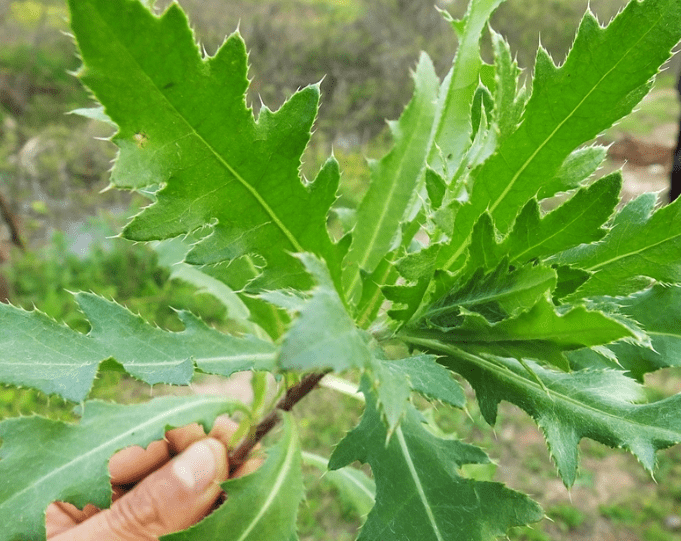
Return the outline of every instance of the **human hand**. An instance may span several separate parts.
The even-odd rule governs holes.
[[[47,540],[52,541],[146,541],[157,540],[159,536],[185,529],[204,518],[222,498],[222,490],[219,484],[228,478],[227,448],[237,425],[225,417],[219,417],[207,437],[199,425],[195,424],[168,431],[164,440],[151,443],[146,450],[139,447],[131,447],[121,450],[112,457],[109,464],[113,492],[111,509],[100,510],[89,504],[82,510],[63,502],[55,502],[48,507],[46,514]],[[260,464],[259,459],[249,459],[231,477],[238,477],[254,471]]]

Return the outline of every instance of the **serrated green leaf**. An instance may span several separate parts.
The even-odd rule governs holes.
[[[451,373],[436,362],[436,356],[430,355],[418,355],[407,358],[393,361],[385,362],[386,369],[395,374],[402,374],[408,376],[411,389],[432,400],[437,400],[455,407],[463,408],[467,402],[461,385],[452,377]]]
[[[375,497],[376,489],[375,482],[362,471],[351,467],[345,467],[335,470],[328,471],[328,460],[318,455],[304,451],[302,454],[303,463],[307,465],[313,466],[318,469],[323,473],[323,480],[332,484],[339,492],[344,501],[348,502],[357,512],[360,517],[365,517],[371,510],[375,502]]]
[[[246,322],[250,315],[248,308],[235,292],[223,282],[203,272],[195,266],[184,263],[184,259],[191,247],[180,238],[180,237],[155,243],[153,247],[158,256],[158,263],[170,269],[170,278],[186,282],[196,287],[199,293],[206,293],[212,296],[224,305],[227,310],[230,319]]]
[[[376,396],[378,410],[387,427],[387,439],[391,437],[406,413],[409,405],[413,390],[432,400],[439,400],[454,406],[462,408],[466,402],[463,390],[457,381],[452,378],[451,373],[436,363],[436,357],[431,355],[418,355],[399,360],[388,360],[374,356],[367,375],[372,384],[372,391]]]
[[[602,239],[608,231],[602,227],[613,213],[619,201],[622,179],[620,172],[615,172],[600,179],[588,187],[582,188],[567,201],[542,217],[537,200],[533,198],[523,209],[517,219],[513,229],[500,243],[496,240],[497,234],[487,213],[483,214],[473,232],[469,249],[470,255],[468,267],[490,269],[497,265],[506,256],[511,263],[524,264],[536,258],[543,259],[578,245],[591,243]]]
[[[435,298],[442,297],[442,292],[451,288],[466,277],[471,277],[469,285],[478,283],[479,288],[485,289],[479,280],[485,272],[499,267],[505,258],[514,265],[524,264],[535,259],[545,259],[558,252],[580,244],[592,242],[603,238],[607,232],[602,226],[611,216],[619,200],[618,195],[621,188],[621,173],[615,172],[576,192],[570,199],[542,217],[536,198],[529,201],[520,214],[512,230],[504,239],[500,239],[489,214],[484,212],[473,228],[469,245],[452,267],[459,272],[441,274],[441,283],[431,289]],[[398,263],[397,267],[407,280],[420,281],[422,289],[428,287],[428,274],[438,256],[439,247],[435,245],[411,256]],[[410,316],[417,310],[416,303],[422,303],[425,291],[417,289],[400,300],[411,307],[404,312]],[[559,297],[564,297],[582,284],[576,283],[570,292],[570,285],[566,280],[568,271],[565,265]],[[571,272],[571,278],[584,280],[583,271],[578,278],[576,270]],[[505,277],[501,276],[507,285],[512,285],[511,276]],[[397,300],[393,291],[388,291],[389,299]],[[462,261],[466,261],[466,269],[460,270]]]
[[[162,397],[140,405],[127,406],[95,401],[86,402],[82,419],[78,424],[69,424],[36,416],[8,419],[0,422],[0,437],[4,441],[0,451],[0,522],[3,526],[0,530],[0,541],[15,541],[19,539],[45,539],[45,509],[53,501],[67,501],[81,508],[89,502],[100,508],[110,507],[111,489],[107,465],[110,457],[118,450],[133,445],[145,447],[152,441],[163,439],[166,429],[196,422],[202,423],[207,433],[217,415],[235,410],[235,402],[223,397],[207,396],[186,397]]]
[[[449,179],[458,166],[470,143],[470,137],[472,133],[471,104],[475,92],[478,87],[482,63],[479,43],[490,16],[504,0],[472,0],[468,4],[467,12],[462,20],[454,21],[446,12],[442,12],[452,25],[459,37],[459,45],[450,70],[444,79],[440,87],[435,121],[433,125],[432,142],[427,162],[430,167],[444,178]]]
[[[527,310],[545,297],[546,293],[554,288],[556,283],[556,272],[548,267],[530,264],[516,269],[510,269],[507,260],[503,260],[494,271],[486,273],[482,265],[463,286],[452,291],[431,307],[424,315],[425,320],[429,325],[439,328],[448,329],[458,326],[461,322],[461,310],[479,313],[491,323],[495,323],[510,317],[514,317]]]
[[[669,18],[681,18],[681,7],[676,0],[649,0],[645,3],[632,2],[604,29],[589,12],[583,19],[573,46],[562,66],[558,69],[543,48],[538,51],[532,95],[527,105],[523,123],[514,135],[502,143],[497,156],[488,162],[474,181],[486,188],[483,192],[474,190],[472,203],[487,201],[498,228],[503,232],[508,230],[518,209],[542,186],[548,172],[555,173],[574,148],[592,138],[630,112],[650,88],[649,80],[668,57],[673,46],[678,42],[681,32],[668,23]],[[514,149],[512,156],[507,150]]]
[[[551,182],[551,185],[556,186],[552,190],[540,189],[538,196],[540,200],[550,196],[554,190],[563,191],[568,191],[578,187],[582,183],[595,173],[605,160],[607,156],[607,148],[602,146],[589,146],[589,147],[577,149],[568,156],[563,163]]]
[[[681,5],[675,0],[648,0],[644,2],[632,2],[604,29],[589,12],[583,19],[573,46],[565,62],[558,69],[543,48],[538,51],[532,94],[526,106],[523,121],[515,132],[500,142],[497,152],[480,168],[472,172],[473,187],[469,202],[460,209],[456,217],[455,234],[439,254],[438,269],[449,269],[465,250],[471,230],[483,212],[488,211],[502,235],[508,232],[521,208],[542,189],[543,196],[549,196],[564,188],[555,176],[566,159],[575,148],[593,138],[620,118],[628,114],[650,89],[650,81],[681,36],[681,30],[668,22],[681,18]]]
[[[303,497],[303,488],[301,466],[301,455],[297,431],[291,419],[286,414],[283,434],[279,442],[267,450],[268,457],[257,471],[245,477],[226,481],[222,486],[228,495],[228,502],[212,513],[207,518],[185,531],[161,537],[163,541],[189,541],[198,539],[208,541],[257,541],[296,538],[296,520],[298,507]]]
[[[503,400],[513,403],[532,416],[544,433],[552,456],[565,485],[569,487],[574,483],[578,464],[578,442],[586,437],[612,447],[622,447],[632,452],[647,470],[653,472],[656,463],[655,452],[681,442],[681,417],[678,413],[681,402],[681,395],[648,404],[634,404],[644,399],[642,387],[618,370],[587,370],[565,373],[545,369],[528,361],[533,374],[529,375],[525,367],[511,359],[471,354],[451,344],[446,350],[450,357],[440,360],[449,368],[459,373],[468,380],[476,391],[482,414],[491,426],[495,423],[498,404]],[[423,347],[431,347],[423,341]]]
[[[553,263],[573,265],[591,273],[592,277],[569,298],[582,298],[603,295],[625,295],[641,289],[653,279],[668,283],[681,283],[681,231],[678,226],[681,222],[681,203],[677,201],[654,212],[656,194],[645,194],[631,202],[619,213],[613,222],[609,235],[599,243],[577,247],[551,258]]]
[[[524,93],[518,91],[518,83],[521,72],[516,61],[513,59],[509,44],[502,36],[490,28],[495,62],[494,63],[494,123],[501,138],[516,130],[521,118],[525,104]]]
[[[388,362],[381,359],[372,359],[370,375],[376,397],[376,406],[387,428],[386,437],[386,443],[390,440],[395,430],[400,424],[408,408],[412,389],[407,375],[398,371],[391,371],[388,367]]]
[[[368,338],[356,325],[347,312],[333,285],[328,271],[324,263],[310,254],[297,254],[300,259],[314,277],[318,284],[312,291],[308,299],[293,295],[283,295],[279,292],[261,294],[263,298],[284,308],[298,312],[298,316],[283,339],[279,359],[280,366],[287,370],[306,370],[324,368],[331,368],[337,372],[353,367],[367,367],[371,359]]]
[[[617,306],[619,312],[641,325],[650,339],[650,347],[645,347],[625,342],[614,344],[608,347],[609,352],[614,355],[618,363],[636,379],[642,382],[644,374],[668,367],[681,366],[681,305],[681,286],[665,286],[658,284],[647,290],[625,298],[611,299]],[[589,355],[588,359],[581,358],[580,366],[584,366],[584,362],[593,362],[591,355],[598,354],[587,350],[574,353],[584,355]],[[574,356],[570,355],[571,362]]]
[[[544,216],[540,216],[539,209],[535,201],[530,201],[523,210],[517,220],[513,231],[505,240],[499,250],[501,254],[508,255],[511,261],[525,262],[537,258],[544,258],[577,245],[590,243],[600,240],[608,231],[602,227],[612,215],[619,201],[619,196],[622,184],[621,172],[615,172],[600,179],[591,185],[580,190],[566,202]]]
[[[507,528],[539,520],[543,515],[540,508],[526,496],[508,489],[499,483],[481,482],[463,478],[457,473],[457,469],[466,464],[489,463],[487,455],[478,448],[458,441],[438,438],[424,427],[419,413],[411,405],[404,420],[386,446],[387,431],[376,408],[376,398],[369,390],[370,384],[364,380],[362,389],[367,399],[365,412],[360,423],[336,448],[329,462],[330,469],[337,469],[356,460],[370,465],[376,482],[376,502],[359,536],[357,541],[379,541],[387,538],[393,541],[443,541],[453,539],[464,541],[476,541],[491,540],[506,533]],[[494,509],[494,513],[488,513],[487,509]]]
[[[216,331],[188,312],[180,311],[178,315],[185,326],[183,332],[169,332],[150,325],[121,306],[90,293],[77,293],[76,299],[91,325],[91,332],[84,335],[58,323],[36,310],[29,312],[4,304],[0,305],[0,380],[6,383],[36,388],[48,394],[56,393],[69,400],[82,401],[90,389],[100,363],[112,357],[130,374],[148,383],[188,384],[194,375],[194,364],[206,372],[225,375],[242,370],[255,369],[269,369],[274,366],[276,355],[275,345],[252,337],[237,338]]]
[[[371,163],[371,183],[358,209],[357,222],[353,231],[352,243],[344,261],[343,285],[350,298],[358,297],[360,292],[360,271],[372,273],[386,254],[394,248],[395,238],[399,233],[401,223],[418,183],[429,148],[431,127],[433,122],[439,81],[430,58],[423,52],[414,75],[415,87],[414,96],[397,123],[391,123],[395,143],[390,152],[379,161]]]
[[[581,306],[558,310],[547,298],[543,298],[530,309],[514,318],[504,319],[495,324],[476,313],[462,311],[461,321],[454,319],[455,326],[427,328],[434,325],[426,318],[420,329],[406,330],[399,335],[412,344],[420,344],[422,339],[428,339],[434,342],[439,340],[446,344],[440,352],[446,353],[449,345],[459,345],[463,348],[478,353],[489,353],[521,359],[528,357],[550,363],[564,370],[569,370],[569,364],[562,352],[611,343],[624,338],[637,337],[630,327],[598,311],[590,311]]]
[[[304,185],[299,175],[300,158],[308,142],[319,99],[319,86],[309,86],[294,94],[276,113],[263,106],[256,122],[244,99],[248,84],[246,48],[239,34],[230,35],[213,57],[202,57],[183,11],[174,3],[158,18],[136,0],[70,0],[71,24],[85,65],[78,76],[90,88],[120,130],[113,138],[120,150],[111,178],[115,186],[136,188],[152,184],[164,185],[156,194],[157,200],[125,227],[124,236],[138,241],[171,238],[214,223],[213,234],[200,242],[187,258],[193,263],[215,263],[217,258],[227,261],[256,251],[268,262],[265,271],[287,280],[289,286],[304,287],[307,276],[288,252],[310,251],[328,261],[336,286],[340,291],[340,262],[343,256],[331,241],[326,228],[327,213],[336,196],[339,174],[336,160],[329,160],[311,185]]]

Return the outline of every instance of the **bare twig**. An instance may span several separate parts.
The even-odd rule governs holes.
[[[280,421],[281,417],[278,410],[286,411],[290,411],[294,405],[310,392],[328,372],[319,372],[309,374],[303,377],[300,382],[288,389],[285,395],[277,404],[274,410],[269,413],[251,432],[240,444],[240,445],[229,454],[228,461],[231,475],[247,460],[248,456],[252,450],[271,429]]]

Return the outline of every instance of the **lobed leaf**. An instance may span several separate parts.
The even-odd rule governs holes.
[[[440,85],[437,95],[437,102],[429,138],[425,164],[418,164],[421,177],[411,197],[413,205],[411,216],[398,215],[414,226],[420,226],[421,214],[418,210],[420,194],[423,190],[428,169],[440,178],[449,180],[460,165],[471,144],[470,140],[473,130],[471,102],[478,86],[482,65],[479,40],[490,16],[503,0],[472,0],[463,19],[455,22],[447,12],[442,12],[459,36],[459,45],[450,70]],[[370,291],[362,292],[358,320],[363,328],[375,317],[384,299],[381,286],[392,287],[398,276],[390,264],[392,257],[377,264],[385,268],[364,280],[364,287]],[[350,268],[345,274],[356,280],[357,269]],[[404,235],[408,241],[416,232],[412,229],[411,235]],[[385,198],[385,191],[378,198]],[[420,290],[413,293],[419,297]]]
[[[448,179],[457,168],[470,144],[470,138],[473,131],[470,106],[479,83],[482,60],[480,56],[480,39],[491,15],[504,0],[473,0],[468,3],[468,7],[464,18],[458,21],[453,20],[446,11],[441,13],[450,21],[459,38],[459,45],[451,68],[440,86],[435,120],[433,124],[432,142],[427,163],[436,173]]]
[[[459,441],[442,439],[434,435],[425,428],[419,413],[411,405],[402,423],[386,445],[387,430],[380,418],[376,404],[376,398],[369,389],[369,384],[365,379],[361,385],[366,398],[366,408],[360,424],[341,441],[334,451],[329,463],[330,469],[337,469],[356,460],[370,465],[376,482],[376,503],[358,537],[358,541],[390,539],[396,541],[405,540],[442,541],[450,539],[465,541],[490,540],[505,534],[509,527],[522,525],[539,520],[543,515],[539,506],[526,496],[511,490],[498,483],[476,481],[461,477],[456,471],[464,465],[488,463],[489,459],[481,449]]]
[[[162,397],[140,405],[126,406],[90,400],[84,404],[82,420],[76,425],[35,416],[7,419],[0,423],[0,437],[4,441],[0,451],[0,522],[4,525],[0,530],[0,541],[15,541],[19,539],[45,539],[45,509],[53,501],[65,501],[82,508],[89,502],[100,508],[108,508],[111,503],[111,488],[107,464],[110,458],[117,450],[134,445],[145,447],[152,441],[163,439],[167,428],[198,422],[208,431],[217,415],[234,411],[237,403],[224,397],[206,396]]]
[[[598,180],[591,185],[579,190],[566,202],[542,216],[539,205],[534,198],[527,203],[519,215],[511,232],[497,245],[491,223],[486,223],[480,232],[481,224],[476,225],[471,245],[471,252],[480,244],[485,254],[484,268],[491,268],[505,256],[514,264],[522,264],[535,259],[546,259],[555,254],[569,249],[581,244],[588,244],[602,239],[609,231],[602,227],[610,218],[618,204],[622,181],[621,172],[615,172]],[[474,257],[472,253],[467,266],[474,267],[483,263],[479,257]],[[489,214],[483,214],[482,220],[490,221]]]
[[[188,312],[180,311],[178,315],[185,326],[183,332],[168,332],[152,326],[120,305],[89,293],[75,294],[77,302],[91,324],[91,331],[84,335],[56,322],[37,310],[30,312],[0,303],[0,381],[19,386],[29,386],[50,394],[56,393],[69,400],[80,402],[88,394],[100,363],[108,359],[114,359],[131,375],[149,384],[163,383],[187,386],[193,377],[195,365],[205,372],[224,375],[229,375],[237,371],[253,369],[272,369],[276,359],[275,347],[272,343],[248,336],[239,338],[216,331]]]
[[[379,358],[375,352],[367,373],[372,384],[372,391],[376,396],[378,410],[387,427],[387,438],[389,439],[402,420],[408,409],[412,392],[417,392],[428,399],[441,401],[456,407],[463,408],[466,402],[463,390],[458,382],[452,378],[451,373],[435,362],[437,357],[430,355],[418,355],[399,360],[388,360]]]
[[[582,306],[557,309],[548,299],[543,298],[529,310],[515,317],[504,319],[496,323],[491,323],[481,315],[471,312],[461,312],[461,322],[453,321],[458,325],[436,328],[427,328],[433,325],[427,318],[420,328],[406,329],[399,335],[412,344],[420,344],[423,338],[429,340],[429,344],[442,343],[441,350],[434,348],[434,352],[447,353],[449,345],[459,345],[464,349],[483,354],[488,353],[522,359],[527,357],[547,362],[565,370],[569,370],[569,363],[563,352],[572,350],[606,344],[625,338],[635,338],[636,334],[628,325],[599,311],[589,310]],[[455,304],[453,309],[460,310]]]
[[[509,230],[518,211],[541,187],[546,195],[551,195],[563,187],[551,188],[545,184],[575,148],[594,137],[630,112],[650,89],[650,81],[680,38],[668,21],[681,16],[681,6],[675,0],[649,0],[645,3],[632,2],[604,29],[589,11],[583,18],[573,46],[562,66],[557,68],[546,51],[540,48],[537,55],[532,94],[527,104],[523,122],[513,134],[501,143],[498,151],[475,176],[471,204],[484,211],[487,207],[502,234]]]
[[[637,380],[642,381],[645,374],[664,368],[681,366],[681,304],[681,285],[667,286],[657,284],[648,289],[625,298],[610,299],[621,314],[630,318],[641,326],[649,338],[651,343],[646,346],[624,342],[619,342],[609,346],[607,351],[580,350],[570,354],[570,361],[580,366],[613,364],[605,355],[614,356],[618,364]]]
[[[452,376],[450,372],[436,362],[437,357],[432,355],[418,355],[402,359],[385,362],[386,368],[395,375],[399,374],[407,376],[411,389],[430,399],[439,401],[455,407],[461,408],[465,407],[466,399],[462,387]]]
[[[335,198],[339,178],[338,165],[333,159],[325,164],[315,182],[304,186],[299,174],[300,158],[308,142],[319,101],[319,86],[310,86],[294,94],[276,113],[263,106],[256,121],[244,98],[247,87],[247,57],[244,42],[238,34],[230,35],[213,57],[202,57],[182,9],[174,3],[158,18],[136,0],[70,0],[71,23],[84,64],[78,76],[104,106],[107,115],[120,127],[113,140],[121,149],[112,173],[112,183],[120,187],[138,188],[154,184],[162,186],[156,194],[156,202],[144,210],[124,230],[124,236],[134,240],[150,240],[174,237],[213,224],[212,235],[201,241],[188,256],[188,262],[205,264],[227,261],[255,252],[266,258],[265,272],[296,287],[309,286],[308,276],[288,252],[311,251],[329,262],[336,286],[340,291],[340,263],[343,253],[331,242],[325,225],[328,211]]]
[[[452,273],[459,270],[474,226],[484,212],[489,212],[497,229],[504,235],[510,230],[518,213],[526,203],[541,191],[543,197],[548,197],[565,188],[560,168],[576,147],[592,139],[620,118],[629,113],[650,89],[651,79],[679,39],[679,32],[669,21],[681,18],[681,6],[674,0],[648,0],[644,2],[632,2],[604,29],[589,12],[583,19],[573,46],[563,65],[557,68],[542,48],[537,55],[532,94],[525,108],[523,119],[516,131],[500,140],[496,152],[480,167],[471,171],[469,199],[457,210],[451,239],[429,248],[437,253],[432,279],[437,269]],[[432,287],[427,284],[413,292],[412,302],[431,296]]]
[[[471,278],[459,288],[455,288],[446,296],[429,308],[424,317],[430,326],[448,329],[460,325],[462,311],[470,311],[482,315],[492,324],[507,318],[517,316],[539,302],[551,290],[555,287],[557,276],[555,270],[545,266],[529,264],[519,268],[509,268],[508,262],[505,258],[492,272],[485,273],[485,267],[480,265]]]
[[[681,394],[649,404],[636,404],[644,399],[643,387],[617,370],[582,370],[570,373],[563,373],[543,368],[535,363],[527,362],[533,373],[530,375],[522,364],[511,359],[481,354],[472,354],[454,345],[441,346],[423,339],[420,345],[450,355],[440,361],[449,368],[465,377],[475,390],[482,413],[489,424],[495,424],[498,403],[503,400],[513,403],[527,412],[543,431],[552,456],[565,485],[569,487],[574,483],[578,464],[578,442],[586,437],[612,447],[622,447],[633,453],[647,470],[652,473],[656,463],[655,452],[681,442],[681,418],[677,414],[681,401]]]
[[[268,292],[261,295],[265,300],[290,311],[297,312],[298,316],[283,339],[279,356],[279,365],[286,370],[307,370],[323,368],[329,368],[340,371],[353,367],[367,367],[371,359],[371,354],[367,335],[357,327],[347,312],[333,285],[330,275],[324,262],[309,254],[296,255],[318,282],[318,286],[314,288],[308,298],[303,298],[296,295],[287,295],[280,292]]]
[[[605,295],[615,296],[628,294],[641,289],[650,283],[652,279],[668,283],[681,283],[681,232],[677,226],[681,221],[681,202],[677,201],[654,212],[656,194],[644,194],[628,204],[614,219],[610,233],[600,243],[577,247],[552,257],[550,261],[558,264],[574,266],[590,272],[592,277],[569,298],[581,298]]]

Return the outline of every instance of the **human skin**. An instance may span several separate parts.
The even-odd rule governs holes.
[[[90,504],[81,510],[65,502],[55,502],[48,507],[46,514],[47,540],[52,541],[156,541],[159,536],[185,529],[199,521],[223,501],[223,493],[219,483],[227,479],[229,470],[227,451],[237,425],[225,417],[219,417],[207,437],[198,423],[168,431],[164,440],[153,442],[145,449],[136,446],[121,450],[112,457],[109,463],[112,487],[112,505],[109,509],[101,510]],[[249,474],[259,466],[260,459],[256,458],[245,462],[231,477],[237,477]]]

